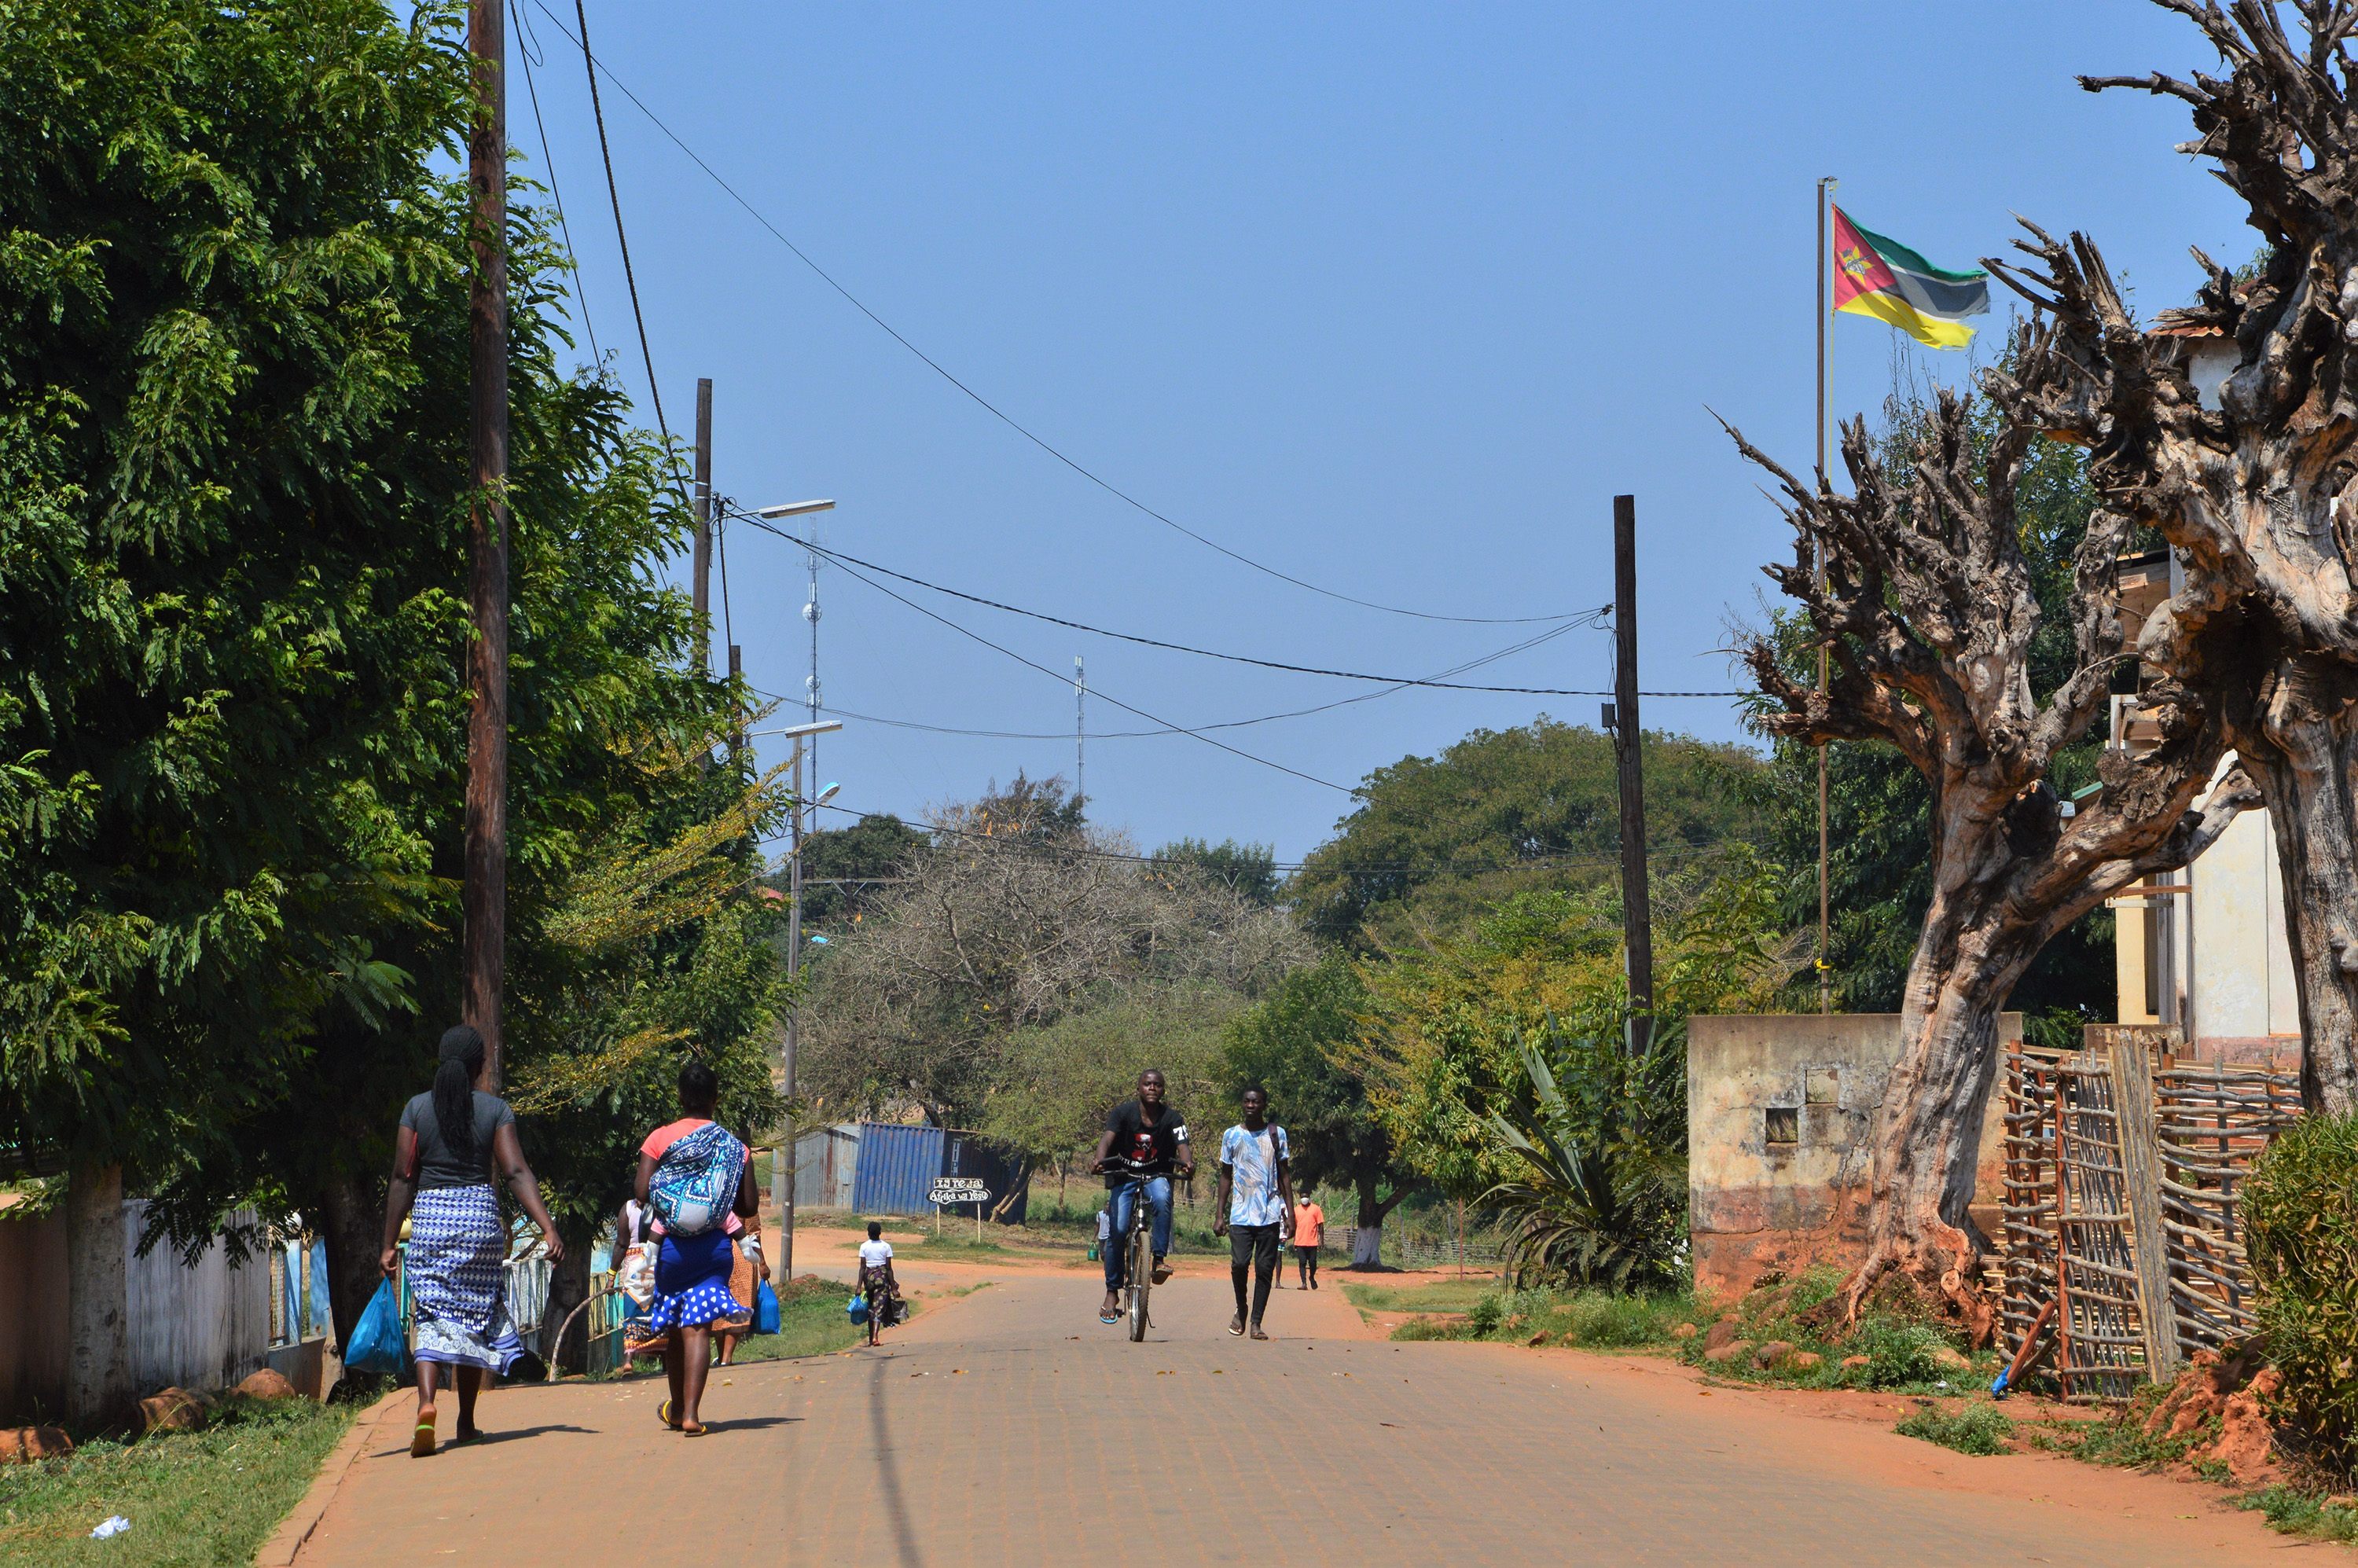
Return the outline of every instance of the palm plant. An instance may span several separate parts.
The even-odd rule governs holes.
[[[1626,1289],[1670,1281],[1684,1260],[1686,1182],[1685,1022],[1658,1021],[1643,1051],[1628,1052],[1619,1029],[1567,1029],[1551,1013],[1537,1030],[1516,1039],[1526,1087],[1488,1122],[1517,1173],[1485,1194],[1482,1201],[1510,1223],[1508,1265],[1516,1276]]]

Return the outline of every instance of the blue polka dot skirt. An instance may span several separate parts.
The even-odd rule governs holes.
[[[645,1319],[648,1333],[659,1335],[676,1327],[709,1325],[719,1321],[742,1318],[745,1311],[728,1289],[736,1252],[724,1231],[716,1230],[683,1238],[665,1234],[658,1254],[655,1271],[655,1300]]]

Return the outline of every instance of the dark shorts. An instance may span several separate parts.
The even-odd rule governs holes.
[[[1292,1249],[1298,1260],[1314,1260],[1319,1249],[1315,1244],[1303,1245],[1298,1243]]]
[[[1263,1271],[1274,1270],[1279,1259],[1279,1225],[1271,1224],[1260,1226],[1232,1225],[1229,1228],[1232,1267],[1242,1268],[1250,1265]]]

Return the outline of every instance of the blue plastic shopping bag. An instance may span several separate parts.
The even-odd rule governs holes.
[[[865,1322],[867,1315],[867,1303],[864,1295],[856,1295],[849,1300],[847,1306],[848,1314],[853,1322]]]
[[[764,1281],[760,1284],[756,1300],[754,1332],[760,1335],[773,1335],[780,1331],[780,1303],[770,1283]]]
[[[345,1368],[369,1373],[397,1374],[406,1367],[407,1352],[392,1281],[383,1281],[358,1322],[343,1354]]]

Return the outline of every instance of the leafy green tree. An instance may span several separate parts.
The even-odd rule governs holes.
[[[1167,843],[1154,852],[1156,862],[1186,867],[1255,903],[1266,906],[1276,903],[1280,881],[1275,870],[1274,845],[1241,844],[1231,838],[1216,847],[1202,839],[1188,838]]]
[[[0,6],[0,800],[21,824],[0,848],[0,1142],[58,1146],[81,1169],[122,1165],[179,1245],[200,1243],[233,1203],[297,1212],[328,1235],[340,1326],[369,1292],[393,1117],[430,1074],[433,1038],[457,1011],[454,951],[464,762],[468,194],[445,176],[470,114],[458,10],[431,3],[399,21],[372,0],[227,10],[169,0],[31,0]],[[676,765],[724,732],[740,694],[687,669],[694,617],[654,573],[687,528],[665,453],[627,424],[628,404],[604,378],[560,375],[563,259],[530,207],[513,211],[510,1065],[519,1079],[653,1019],[683,1033],[665,1049],[719,1061],[748,1121],[772,1104],[762,1055],[777,993],[763,913],[750,896],[753,829],[735,822],[707,852],[730,862],[728,902],[622,944],[569,940],[561,917],[596,865],[726,818],[750,781]],[[667,1086],[550,1141],[546,1120],[526,1120],[525,1144],[571,1215],[598,1208],[647,1117],[670,1113]],[[574,1005],[593,993],[632,1000],[602,1012]]]
[[[805,922],[832,928],[860,920],[867,906],[901,870],[931,844],[926,835],[889,814],[868,814],[848,827],[824,829],[806,835],[803,842],[803,906]],[[788,892],[789,875],[783,868],[764,879],[765,885],[782,893]]]
[[[1460,935],[1490,908],[1519,892],[1596,884],[1612,879],[1619,843],[1617,782],[1610,737],[1541,716],[1528,727],[1475,731],[1433,758],[1411,757],[1370,773],[1358,790],[1361,805],[1338,823],[1336,836],[1312,852],[1287,886],[1307,929],[1322,940],[1360,949],[1413,945],[1420,928],[1446,936]],[[1745,748],[1649,730],[1642,738],[1650,849],[1670,864],[1714,844],[1757,838],[1767,829],[1767,815],[1744,785],[1759,771],[1759,758]]]
[[[450,484],[427,507],[401,503],[402,461],[449,431],[462,402],[423,403],[433,371],[413,325],[438,294],[465,295],[449,192],[431,167],[463,121],[466,78],[438,7],[404,27],[368,0],[229,11],[178,0],[25,0],[0,12],[0,795],[20,827],[0,845],[0,1138],[61,1145],[79,1168],[128,1162],[138,1173],[226,1150],[224,1131],[283,1088],[313,1015],[330,1004],[377,1021],[406,1004],[408,978],[359,935],[386,919],[423,918],[428,847],[383,791],[408,769],[432,768],[452,718],[438,675],[460,628],[450,573],[410,570],[422,555],[456,547]]]
[[[1038,1163],[1065,1169],[1092,1151],[1110,1108],[1134,1095],[1138,1076],[1151,1067],[1164,1073],[1170,1103],[1195,1125],[1216,1115],[1223,1087],[1222,1027],[1245,1005],[1243,997],[1225,987],[1198,980],[1111,989],[1104,997],[1044,1025],[1014,1030],[1004,1047],[1009,1090],[990,1098],[980,1125],[991,1141]]]
[[[1466,938],[1364,961],[1357,969],[1371,999],[1365,1025],[1343,1058],[1367,1082],[1368,1101],[1409,1166],[1452,1197],[1472,1202],[1517,1177],[1521,1166],[1498,1135],[1496,1118],[1531,1101],[1534,1085],[1522,1062],[1526,1042],[1618,1038],[1628,1011],[1617,899],[1607,890],[1527,892],[1493,910]],[[1721,850],[1710,863],[1684,863],[1656,885],[1656,1016],[1664,1028],[1697,1012],[1752,1012],[1769,1006],[1803,955],[1778,904],[1783,871],[1741,846]],[[1575,1098],[1596,1091],[1579,1058],[1550,1059],[1549,1065]],[[1674,1109],[1683,1139],[1683,1098]]]
[[[1270,1092],[1273,1118],[1286,1127],[1293,1151],[1292,1175],[1298,1193],[1325,1186],[1347,1188],[1354,1194],[1360,1240],[1354,1249],[1354,1264],[1376,1261],[1384,1219],[1396,1206],[1425,1185],[1422,1177],[1399,1155],[1390,1129],[1369,1102],[1366,1084],[1349,1062],[1373,1000],[1348,957],[1332,949],[1317,964],[1293,970],[1272,991],[1230,1022],[1226,1033],[1226,1074],[1230,1098],[1255,1082]]]

